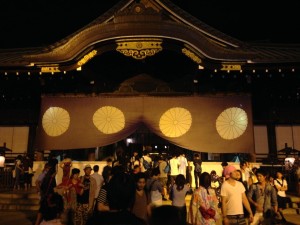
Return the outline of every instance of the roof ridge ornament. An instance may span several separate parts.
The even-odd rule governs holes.
[[[114,22],[116,23],[120,22],[137,21],[145,20],[150,21],[148,20],[157,21],[161,20],[161,10],[153,5],[151,4],[145,5],[142,3],[134,3],[134,4],[124,9],[117,12],[114,16]]]
[[[138,39],[124,39],[118,40],[116,41],[117,45],[117,46],[116,50],[123,54],[123,55],[131,57],[135,59],[140,60],[144,59],[149,56],[153,56],[157,53],[161,51],[162,51],[162,39],[154,38],[142,38]]]

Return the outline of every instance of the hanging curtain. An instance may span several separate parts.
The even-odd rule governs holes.
[[[254,153],[254,145],[251,102],[250,96],[200,96],[174,97],[140,96],[130,97],[116,96],[80,97],[76,96],[72,97],[42,97],[40,120],[36,140],[36,148],[40,150],[51,149],[69,149],[90,148],[112,144],[125,138],[134,132],[141,124],[145,124],[152,132],[176,145],[192,150],[201,152],[222,153],[234,153],[238,152],[243,153]]]

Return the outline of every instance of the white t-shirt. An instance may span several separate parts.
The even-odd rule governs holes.
[[[179,156],[178,158],[179,164],[179,174],[181,174],[185,176],[186,178],[186,168],[188,165],[187,159],[183,156]]]
[[[226,181],[222,184],[221,189],[221,196],[225,196],[227,200],[227,202],[225,202],[226,215],[235,215],[244,214],[243,207],[242,198],[242,194],[245,193],[245,189],[244,185],[240,182],[239,181],[235,181],[235,185],[233,186]]]
[[[149,155],[145,155],[140,159],[141,171],[142,172],[143,172],[147,171],[144,166],[143,164],[143,160],[145,160],[151,165],[152,164],[152,160],[151,157],[147,156]]]
[[[276,186],[277,190],[279,190],[279,188],[283,187],[283,186],[287,187],[287,183],[285,179],[283,180],[276,179],[275,181],[274,179],[274,185]],[[278,195],[282,197],[286,197],[286,192],[284,191],[278,191],[277,193]]]
[[[96,189],[95,194],[95,198],[98,198],[99,193],[102,186],[104,182],[104,180],[103,176],[97,173],[93,173],[92,175],[91,173],[91,177],[93,177],[96,181],[97,188]]]
[[[177,158],[173,158],[169,160],[171,169],[170,175],[173,176],[177,176],[179,173],[179,160]]]

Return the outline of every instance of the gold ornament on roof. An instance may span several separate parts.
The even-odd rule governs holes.
[[[84,65],[86,63],[91,59],[97,55],[97,50],[92,50],[92,51],[85,55],[84,56],[84,57],[77,62],[77,65],[80,66]]]
[[[175,107],[166,111],[161,117],[159,121],[159,126],[161,131],[165,136],[170,137],[179,137],[185,134],[190,129],[192,122],[192,118],[191,114],[187,109],[179,107]]]
[[[123,112],[117,108],[112,106],[105,106],[100,108],[94,113],[93,118],[93,122],[97,129],[103,133],[106,134],[111,134],[116,133],[123,129],[125,126],[125,118]]]
[[[140,60],[144,59],[149,56],[152,56],[161,51],[162,51],[162,40],[160,39],[150,39],[144,38],[146,39],[136,39],[132,40],[124,39],[117,41],[117,45],[118,45],[116,49],[118,51],[126,56],[132,57],[135,59]]]
[[[184,54],[195,62],[199,64],[202,62],[201,58],[196,55],[195,53],[190,50],[186,48],[183,48],[182,51],[183,55]]]
[[[245,131],[247,127],[248,123],[248,119],[247,114],[243,109],[236,107],[231,107],[233,108],[228,108],[221,113],[218,117],[216,121],[216,127],[217,131],[222,138],[224,139],[231,140],[237,138],[242,135]]]
[[[47,134],[48,135],[54,137],[59,136],[66,132],[69,127],[70,123],[70,117],[68,111],[60,107],[49,107],[43,115],[42,120],[42,125],[44,130]]]

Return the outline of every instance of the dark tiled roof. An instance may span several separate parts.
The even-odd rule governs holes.
[[[265,43],[261,44],[257,43],[248,43],[240,41],[223,33],[200,21],[178,7],[168,0],[152,0],[152,6],[163,9],[161,21],[159,25],[171,29],[168,31],[160,30],[156,27],[154,31],[150,29],[147,33],[148,26],[153,29],[153,20],[152,24],[145,21],[136,21],[127,24],[128,28],[127,36],[130,32],[138,34],[145,32],[150,35],[152,31],[154,36],[160,32],[171,35],[173,31],[175,37],[178,31],[183,32],[180,37],[188,39],[189,35],[184,32],[189,31],[192,36],[188,41],[202,51],[204,56],[217,63],[236,62],[240,61],[246,63],[250,61],[254,64],[268,63],[272,64],[281,63],[300,63],[300,45],[278,45]],[[69,60],[77,54],[79,50],[71,52],[75,42],[68,47],[67,43],[77,40],[90,39],[76,47],[80,48],[87,47],[98,41],[92,38],[93,35],[101,33],[102,28],[108,29],[111,25],[111,30],[116,29],[114,20],[119,12],[127,7],[137,4],[134,0],[126,0],[121,1],[109,10],[76,32],[53,44],[46,47],[23,49],[0,50],[0,69],[8,67],[27,67],[31,62],[49,63],[48,59],[54,64]],[[111,38],[116,38],[125,34],[124,31],[115,30],[109,34]],[[144,24],[145,29],[136,31],[135,27],[141,28]],[[56,54],[60,51],[65,51],[64,54]]]

